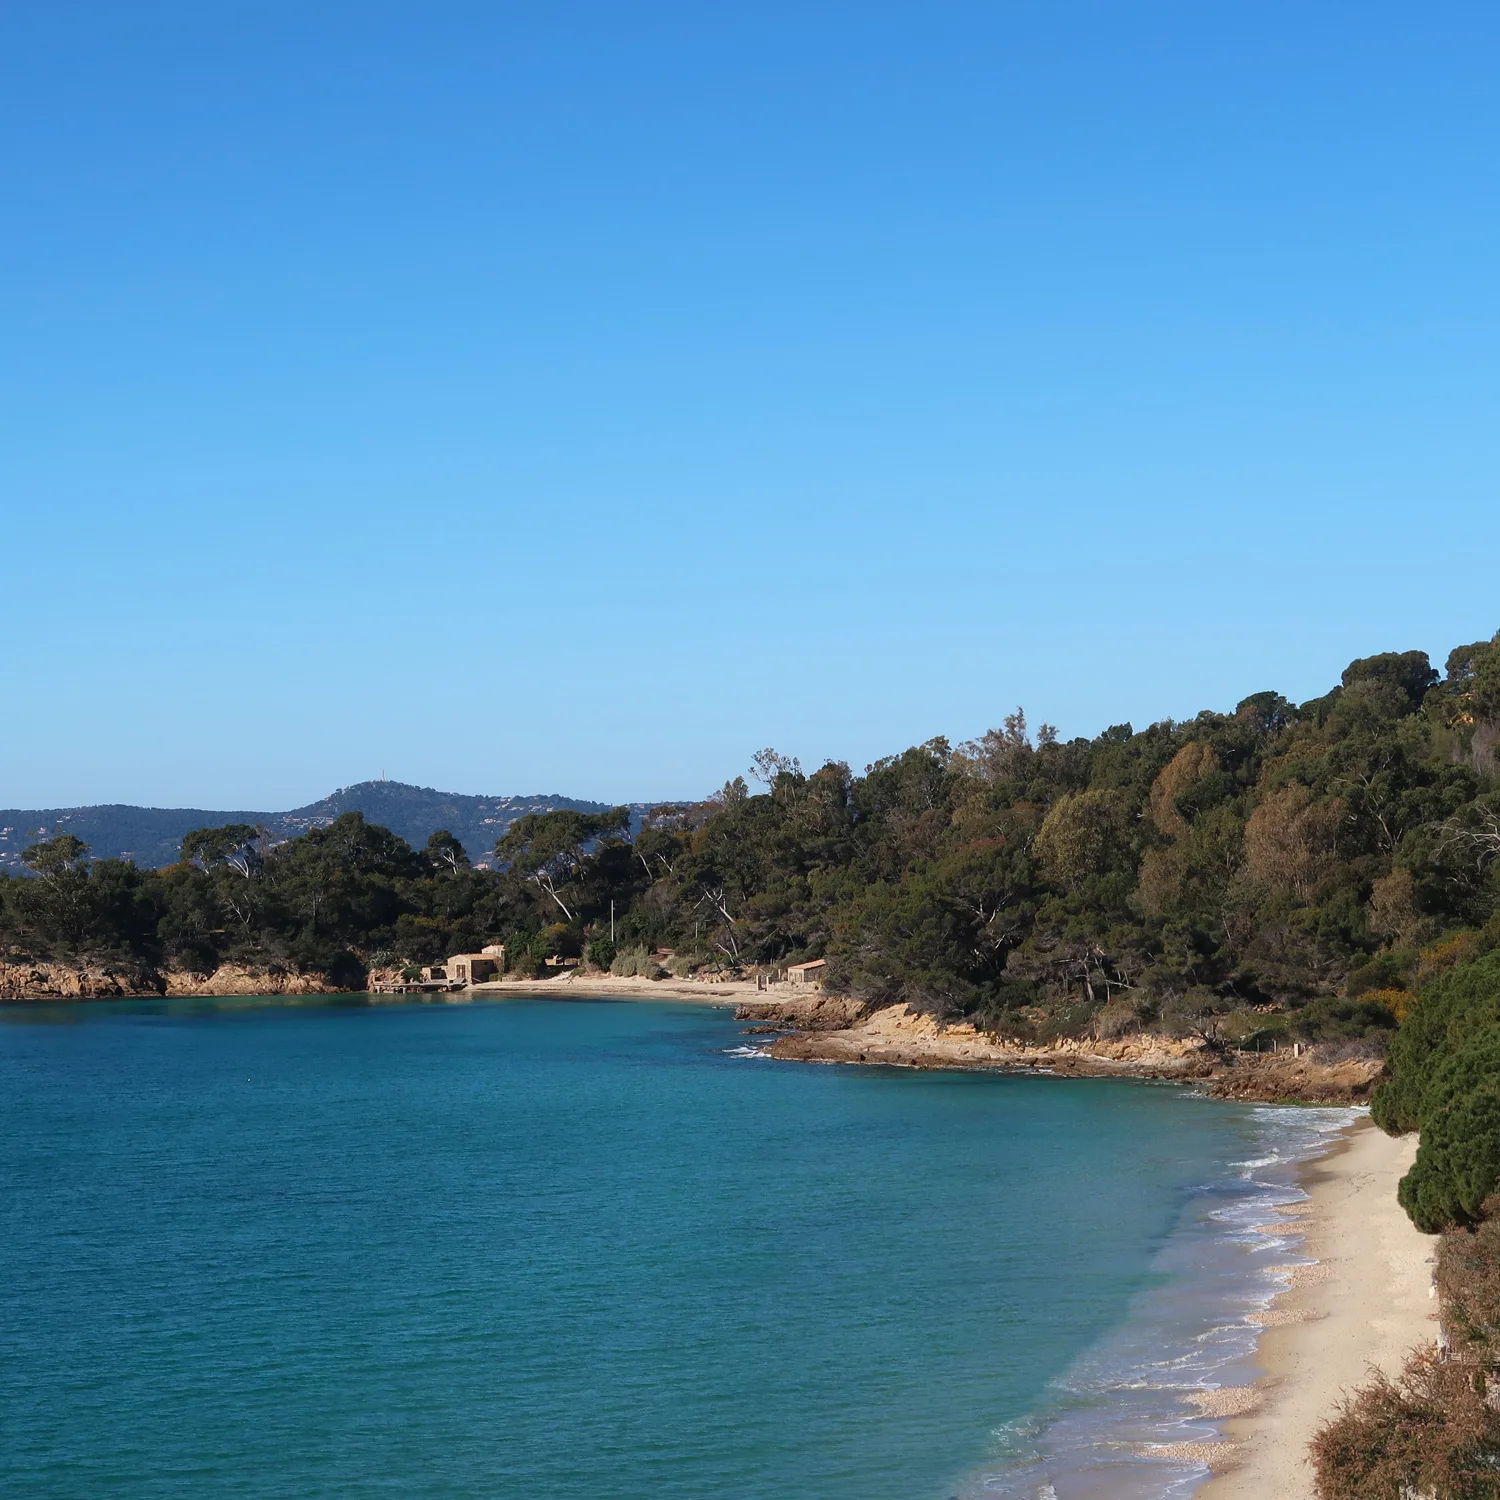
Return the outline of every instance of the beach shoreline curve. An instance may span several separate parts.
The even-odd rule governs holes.
[[[1194,1500],[1315,1500],[1309,1443],[1347,1397],[1377,1370],[1394,1378],[1413,1350],[1435,1342],[1437,1304],[1432,1292],[1432,1266],[1438,1237],[1419,1233],[1396,1200],[1396,1185],[1415,1157],[1417,1137],[1389,1137],[1366,1118],[1341,1131],[1328,1150],[1305,1164],[1299,1176],[1307,1198],[1289,1206],[1275,1232],[1298,1226],[1302,1264],[1291,1268],[1286,1287],[1259,1318],[1263,1329],[1255,1358],[1260,1374],[1253,1385],[1226,1394],[1219,1411],[1204,1412],[1220,1419],[1225,1440],[1205,1456],[1213,1471],[1195,1493]],[[1204,1393],[1211,1409],[1215,1393]]]

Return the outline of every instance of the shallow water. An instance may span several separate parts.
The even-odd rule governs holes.
[[[1268,1294],[1267,1267],[1289,1257],[1251,1232],[1273,1200],[1293,1196],[1289,1165],[1340,1115],[1210,1104],[1174,1087],[781,1064],[753,1054],[727,1013],[693,1006],[520,1000],[468,1005],[259,1002],[129,1003],[0,1011],[0,1273],[0,1493],[42,1497],[505,1497],[631,1500],[942,1500],[953,1495],[1161,1497],[1199,1477],[1118,1444],[1212,1434],[1183,1420],[1180,1387],[1243,1378],[1252,1341],[1239,1317]]]

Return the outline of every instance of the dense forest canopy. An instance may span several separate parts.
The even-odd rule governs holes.
[[[192,832],[178,864],[156,872],[119,860],[94,861],[67,835],[27,850],[28,876],[0,879],[0,941],[9,960],[97,960],[208,973],[224,962],[285,966],[358,987],[370,966],[423,964],[500,939],[523,973],[556,954],[607,964],[620,953],[672,947],[681,966],[736,968],[826,957],[830,985],[875,1001],[901,1001],[1026,1037],[1116,1034],[1148,1026],[1240,1044],[1267,1029],[1346,1038],[1390,1031],[1449,938],[1494,932],[1500,884],[1500,638],[1455,649],[1441,678],[1422,652],[1385,653],[1352,662],[1333,691],[1300,706],[1271,691],[1249,696],[1232,711],[1065,741],[1045,726],[1033,736],[1021,711],[970,744],[935,739],[864,768],[832,762],[810,772],[773,751],[705,801],[655,809],[632,841],[625,809],[596,813],[567,809],[521,818],[496,845],[503,869],[475,870],[457,839],[440,832],[419,850],[357,813],[279,844],[247,824]]]

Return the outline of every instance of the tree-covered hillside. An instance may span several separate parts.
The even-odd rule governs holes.
[[[1249,696],[1232,711],[1063,742],[1045,726],[1033,736],[1020,712],[975,743],[927,742],[864,769],[830,763],[809,773],[770,750],[757,755],[751,785],[738,776],[705,802],[654,810],[632,840],[627,812],[567,809],[521,817],[498,841],[499,870],[475,870],[449,834],[416,849],[355,811],[274,847],[248,827],[185,839],[183,861],[156,873],[123,861],[90,861],[65,837],[29,851],[38,878],[0,880],[0,939],[11,958],[119,958],[204,972],[227,960],[311,969],[354,985],[367,965],[421,963],[500,938],[523,971],[555,952],[606,963],[621,953],[673,947],[677,966],[742,967],[826,956],[831,985],[877,1002],[900,1000],[1030,1039],[1156,1028],[1244,1044],[1265,1033],[1379,1039],[1456,942],[1484,949],[1496,935],[1500,830],[1500,645],[1492,640],[1454,650],[1441,678],[1420,651],[1355,660],[1329,694],[1299,706],[1270,691]]]

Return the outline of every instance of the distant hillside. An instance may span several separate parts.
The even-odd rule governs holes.
[[[390,828],[419,848],[436,829],[445,828],[455,835],[476,864],[486,863],[495,841],[513,821],[526,814],[564,808],[590,812],[604,811],[608,804],[552,795],[485,797],[443,792],[391,781],[371,781],[340,789],[312,805],[284,812],[164,809],[119,805],[30,810],[0,809],[0,869],[21,872],[21,852],[35,841],[67,831],[88,844],[94,858],[130,858],[143,867],[162,867],[177,862],[182,835],[193,828],[238,823],[267,826],[276,841],[328,824],[347,811],[361,811],[369,820]],[[636,823],[649,804],[633,804]]]

